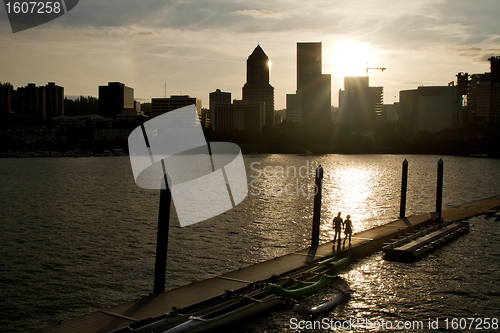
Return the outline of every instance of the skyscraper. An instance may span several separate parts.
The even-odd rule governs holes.
[[[382,114],[383,102],[383,87],[369,87],[369,76],[364,76],[360,77],[344,77],[344,90],[339,90],[340,118],[341,125],[350,125],[354,130],[365,131],[372,131],[376,126]]]
[[[242,99],[254,103],[265,102],[265,125],[270,126],[274,126],[274,87],[271,86],[269,82],[270,78],[270,74],[269,59],[260,46],[259,44],[247,59],[247,81],[243,87],[242,92]]]
[[[300,103],[301,113],[301,121],[303,125],[309,128],[323,128],[331,123],[331,74],[322,74],[322,46],[321,42],[307,42],[305,43],[297,43],[297,97],[294,99]]]
[[[321,75],[322,73],[322,42],[298,42],[297,45],[297,90],[302,90],[307,79],[307,77]]]
[[[45,86],[46,94],[46,118],[51,119],[59,116],[64,115],[64,87],[58,86],[54,82],[50,82]]]
[[[28,85],[24,87],[18,87],[16,93],[16,101],[14,110],[21,115],[30,117],[37,121],[45,119],[46,113],[46,90],[44,86],[37,87],[35,83],[28,83]]]

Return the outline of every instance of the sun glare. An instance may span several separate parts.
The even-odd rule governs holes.
[[[366,75],[366,67],[374,67],[370,65],[375,59],[375,51],[366,43],[359,42],[349,39],[337,42],[335,46],[331,49],[329,57],[330,66],[332,67],[332,72],[341,77],[350,76],[361,76]]]

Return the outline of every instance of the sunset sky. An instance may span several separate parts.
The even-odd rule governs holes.
[[[98,86],[111,81],[120,81],[133,88],[138,101],[147,102],[156,97],[163,97],[165,82],[167,95],[186,94],[202,99],[204,107],[208,107],[208,94],[218,88],[232,93],[232,99],[241,99],[241,89],[246,80],[246,59],[259,43],[272,62],[271,83],[275,88],[275,109],[286,108],[286,93],[294,93],[296,89],[296,42],[301,41],[321,41],[323,45],[323,73],[332,74],[332,105],[338,106],[338,90],[343,88],[343,76],[365,76],[365,67],[387,67],[386,71],[370,70],[370,86],[384,86],[384,103],[389,104],[399,100],[399,91],[425,85],[447,85],[458,72],[481,73],[490,71],[488,57],[500,54],[500,0],[354,0],[348,1],[326,0],[229,1],[221,0],[204,1],[132,0],[81,0],[75,8],[62,17],[40,26],[13,34],[4,7],[0,9],[0,82],[10,82],[15,88],[31,82],[44,86],[49,81],[65,87],[66,96],[90,95],[98,97]]]

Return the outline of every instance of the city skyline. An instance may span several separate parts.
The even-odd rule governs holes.
[[[323,45],[323,73],[332,75],[332,105],[338,106],[338,90],[342,89],[344,76],[364,76],[367,67],[386,67],[386,71],[369,70],[370,85],[384,87],[384,103],[389,104],[399,100],[399,91],[423,86],[444,85],[455,80],[457,72],[482,73],[490,71],[488,57],[500,54],[500,35],[497,31],[496,14],[500,8],[500,2],[483,0],[480,5],[466,1],[381,1],[331,2],[314,1],[306,3],[296,1],[251,3],[214,1],[200,3],[187,1],[151,1],[145,4],[130,1],[114,2],[85,1],[67,14],[49,23],[16,34],[12,33],[5,10],[0,10],[0,43],[3,47],[0,56],[0,81],[19,87],[31,82],[41,86],[52,81],[64,87],[67,96],[98,96],[98,86],[106,82],[122,82],[135,89],[136,99],[143,103],[163,96],[165,81],[167,96],[185,94],[202,99],[203,107],[208,108],[208,94],[216,89],[233,93],[233,99],[241,99],[241,86],[245,81],[247,56],[257,45],[261,45],[272,62],[270,83],[275,89],[275,109],[285,109],[287,95],[296,90],[296,43],[302,41],[321,41]]]

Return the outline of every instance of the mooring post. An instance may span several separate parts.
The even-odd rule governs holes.
[[[318,246],[319,244],[320,227],[321,209],[322,194],[323,176],[323,169],[321,165],[319,165],[316,170],[315,183],[314,209],[313,215],[312,238],[311,246]]]
[[[405,159],[403,162],[402,178],[401,193],[400,215],[401,219],[405,218],[406,204],[407,189],[408,171],[408,161]]]
[[[157,238],[155,267],[154,286],[154,294],[158,294],[165,291],[166,269],[166,265],[168,245],[169,222],[171,199],[171,193],[168,184],[167,176],[166,173],[162,181],[162,186],[160,192],[159,212]]]
[[[436,205],[436,211],[438,215],[438,219],[441,220],[442,216],[442,206],[443,186],[443,174],[444,168],[443,164],[444,164],[443,160],[440,158],[438,162],[438,167],[437,184]]]

